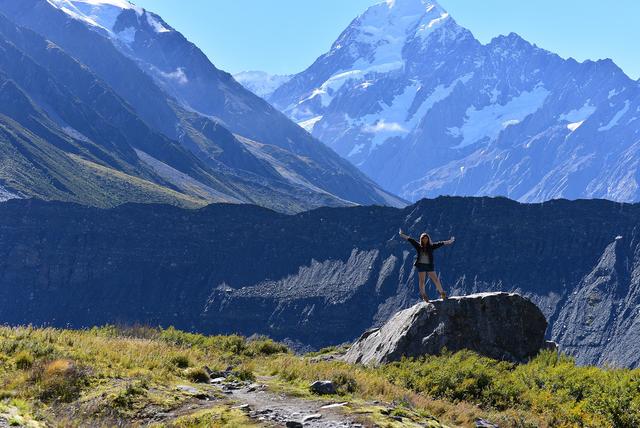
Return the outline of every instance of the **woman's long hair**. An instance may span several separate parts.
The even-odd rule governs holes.
[[[427,248],[431,243],[432,242],[429,234],[427,233],[422,233],[420,237],[419,243],[422,248]],[[424,245],[423,244],[423,238],[427,237],[427,242],[426,246]]]

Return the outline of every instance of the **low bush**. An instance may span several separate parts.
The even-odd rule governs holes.
[[[185,355],[174,355],[170,360],[171,365],[172,365],[178,368],[183,369],[188,368],[191,364],[189,357]]]
[[[252,370],[246,367],[238,367],[231,372],[230,378],[234,380],[254,382],[256,380],[256,376]]]
[[[53,401],[70,402],[78,398],[82,389],[87,383],[87,374],[85,370],[77,366],[72,360],[60,359],[45,364],[40,366],[34,366],[33,379],[40,390],[39,397],[44,401]]]
[[[539,415],[551,426],[609,426],[623,428],[640,427],[640,370],[608,369],[577,366],[572,358],[549,351],[543,352],[529,363],[520,365],[496,361],[465,351],[454,354],[446,353],[440,356],[431,356],[416,360],[406,360],[377,368],[377,372],[393,383],[420,394],[426,394],[434,398],[458,402],[464,401],[478,404],[485,409],[503,411],[510,409],[519,409]]]
[[[191,382],[198,383],[209,383],[210,378],[207,372],[202,368],[191,368],[186,371],[185,375]]]
[[[356,392],[358,385],[356,378],[350,373],[346,371],[338,371],[330,378],[336,388],[336,391],[340,394],[351,394]]]
[[[15,364],[17,369],[22,370],[26,370],[32,367],[34,363],[34,359],[33,355],[29,352],[25,351],[22,351],[15,355]]]
[[[111,402],[111,406],[121,409],[126,410],[131,409],[139,396],[144,396],[147,392],[147,385],[143,382],[133,382],[135,383],[130,383],[123,389],[112,397]]]
[[[284,345],[280,343],[275,342],[269,338],[265,338],[261,337],[261,338],[254,339],[249,341],[247,347],[243,353],[247,356],[268,356],[278,354],[288,353],[289,349]]]

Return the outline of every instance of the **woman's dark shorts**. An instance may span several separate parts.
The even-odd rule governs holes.
[[[415,266],[419,273],[420,272],[432,272],[436,269],[434,269],[434,264],[432,263],[427,264],[423,263],[419,263],[415,265]]]

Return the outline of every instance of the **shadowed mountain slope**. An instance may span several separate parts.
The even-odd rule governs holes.
[[[109,210],[35,201],[10,201],[0,205],[0,311],[3,322],[85,326],[108,323],[142,323],[211,332],[261,333],[305,346],[320,347],[352,340],[373,325],[380,325],[399,310],[414,305],[418,298],[416,273],[413,268],[413,249],[396,235],[400,226],[415,236],[427,229],[436,240],[456,235],[456,245],[436,251],[436,264],[446,290],[453,296],[492,291],[516,292],[534,301],[549,321],[548,338],[558,341],[562,350],[576,356],[579,362],[635,366],[640,363],[635,347],[639,333],[637,319],[640,242],[637,228],[640,206],[601,201],[555,201],[543,204],[522,205],[505,199],[440,198],[422,201],[405,209],[377,207],[325,208],[290,216],[253,206],[215,205],[193,211],[167,206],[129,205]]]

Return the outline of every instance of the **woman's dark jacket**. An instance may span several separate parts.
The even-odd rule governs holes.
[[[414,264],[415,267],[419,262],[421,252],[426,252],[432,265],[434,262],[433,251],[445,245],[446,244],[442,241],[431,243],[425,247],[422,247],[416,240],[412,238],[407,238],[408,242],[415,248],[416,252],[416,258]]]

